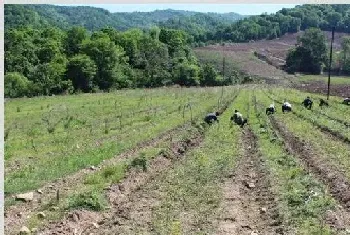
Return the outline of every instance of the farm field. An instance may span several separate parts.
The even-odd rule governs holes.
[[[320,82],[327,83],[328,81],[328,75],[324,74],[326,75],[303,75],[299,77],[298,76],[298,81],[305,83]],[[331,82],[332,84],[341,85],[349,85],[350,83],[350,78],[345,76],[331,76]]]
[[[289,75],[280,69],[280,68],[285,62],[288,50],[296,46],[298,36],[302,36],[303,32],[298,33],[286,34],[277,39],[253,41],[248,43],[226,43],[223,45],[209,45],[205,47],[197,48],[194,50],[197,56],[201,61],[206,62],[213,61],[209,58],[217,58],[216,64],[217,62],[219,71],[222,71],[222,59],[225,55],[227,61],[232,61],[236,69],[252,76],[257,76],[268,80],[272,83],[284,83],[288,82],[280,78],[288,78],[293,81],[297,78],[293,75]],[[335,33],[333,48],[334,51],[339,51],[341,47],[341,41],[343,36],[348,36],[348,34],[340,33]],[[335,79],[336,89],[344,93],[350,87],[343,88],[338,84],[349,84],[348,80],[340,78],[342,79]],[[322,83],[313,84],[315,85],[304,87],[307,91],[313,91],[318,92],[323,91]],[[321,77],[309,76],[304,76],[299,80],[303,81],[316,80],[314,81],[325,80]],[[324,32],[328,42],[330,42],[331,36],[331,32]]]
[[[37,234],[248,234],[348,234],[350,227],[349,195],[350,175],[349,107],[341,104],[341,97],[331,96],[330,107],[320,108],[317,103],[322,94],[308,93],[290,88],[252,84],[219,88],[165,88],[146,90],[127,90],[114,93],[10,100],[5,103],[6,148],[5,153],[5,196],[6,200],[5,219],[6,234],[17,234],[23,225]],[[230,117],[236,108],[249,120],[244,129],[230,123]],[[205,113],[220,110],[219,123],[209,126],[202,122]],[[301,106],[301,102],[308,94],[315,102],[313,109],[307,110]],[[293,106],[293,112],[282,114],[280,105],[286,98]],[[17,194],[32,192],[32,200],[20,202],[14,200]],[[264,109],[272,102],[276,103],[277,113],[268,117]]]

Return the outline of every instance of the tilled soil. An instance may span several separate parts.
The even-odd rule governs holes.
[[[261,235],[284,234],[284,229],[282,224],[282,220],[277,207],[276,198],[271,189],[268,173],[265,168],[265,164],[260,155],[257,144],[257,138],[250,129],[244,129],[242,144],[244,151],[244,155],[240,160],[234,172],[230,177],[226,179],[222,186],[223,187],[224,199],[221,206],[222,212],[218,222],[218,232],[215,234],[224,235],[250,235],[257,234]]]
[[[31,212],[39,210],[40,206],[44,203],[49,201],[55,199],[57,194],[57,190],[59,190],[61,195],[65,195],[75,190],[75,187],[80,184],[81,184],[86,175],[99,171],[110,165],[114,164],[134,155],[143,150],[153,147],[157,146],[160,142],[165,141],[170,139],[172,135],[184,127],[182,126],[173,129],[162,134],[155,138],[146,141],[139,144],[135,147],[115,157],[108,160],[104,161],[98,166],[94,168],[89,168],[83,169],[74,174],[50,183],[39,189],[34,192],[34,198],[32,202],[26,203],[19,203],[9,207],[5,211],[5,228],[6,234],[16,234],[20,227],[24,224]],[[38,193],[39,190],[42,193]]]
[[[334,130],[329,129],[328,127],[317,123],[313,121],[313,119],[305,117],[305,116],[299,114],[294,111],[292,111],[293,114],[298,117],[311,123],[320,130],[324,133],[331,136],[333,138],[335,138],[347,144],[350,144],[350,139],[339,132]],[[266,94],[270,99],[279,104],[281,104],[283,103],[275,99],[268,94]],[[338,120],[339,124],[340,123],[346,126],[344,127],[347,128],[349,127],[347,126],[349,123],[342,121]],[[336,119],[334,119],[332,120],[337,121]]]
[[[135,147],[113,158],[104,161],[97,167],[83,169],[73,174],[49,183],[46,185],[34,191],[33,190],[34,196],[33,201],[25,203],[20,203],[10,206],[5,209],[5,228],[6,234],[17,234],[21,226],[23,226],[30,217],[33,212],[39,212],[41,206],[46,203],[50,202],[56,198],[58,189],[61,197],[75,191],[76,186],[82,183],[82,179],[87,175],[98,171],[132,156],[143,150],[156,146],[163,141],[171,140],[173,135],[188,124],[189,122],[174,128],[158,136],[149,140],[142,142]],[[224,104],[220,111],[221,112],[225,111],[228,106],[238,95],[238,93]],[[96,214],[92,212],[88,212],[91,214]]]
[[[295,88],[304,91],[312,93],[316,93],[324,95],[327,95],[327,89],[328,91],[327,83],[321,82],[308,82],[310,83],[296,84],[294,86]],[[337,96],[345,98],[350,96],[350,85],[342,84],[331,84],[330,89],[330,95],[333,96]]]
[[[162,174],[173,165],[174,160],[178,159],[191,149],[199,146],[203,139],[203,134],[198,134],[184,141],[173,143],[170,154],[164,155],[160,155],[152,160],[148,167],[146,172],[139,170],[132,170],[121,183],[112,185],[105,190],[111,206],[110,209],[102,213],[86,211],[76,211],[69,213],[60,223],[52,223],[39,234],[133,234],[149,234],[152,230],[152,208],[157,205],[158,199],[161,192],[159,189],[152,187]]]
[[[337,167],[327,162],[321,160],[321,158],[315,153],[307,142],[301,140],[286,129],[282,124],[277,121],[274,117],[270,116],[270,122],[284,141],[287,152],[300,158],[305,163],[305,167],[318,177],[323,183],[327,185],[332,196],[339,202],[340,206],[328,214],[327,222],[334,228],[339,231],[343,231],[346,229],[350,229],[350,183],[343,172],[339,171]]]

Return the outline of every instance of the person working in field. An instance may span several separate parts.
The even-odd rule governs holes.
[[[320,101],[319,107],[320,106],[321,107],[325,106],[329,106],[328,102],[321,98]]]
[[[237,124],[238,126],[239,124],[242,129],[245,123],[246,124],[248,120],[243,118],[243,115],[242,114],[237,111],[239,110],[235,110],[235,112],[231,118],[230,120]]]
[[[311,110],[313,102],[309,96],[301,103],[304,105],[305,109],[306,108],[310,110]]]
[[[285,113],[283,112],[288,112],[292,111],[292,107],[290,103],[286,101],[282,104],[282,112]]]
[[[348,105],[350,105],[350,98],[348,97],[349,98],[345,98],[342,103]]]
[[[208,124],[213,124],[216,120],[216,122],[220,122],[219,121],[217,117],[220,115],[219,112],[214,112],[216,113],[210,113],[205,116],[204,121]]]
[[[266,113],[267,115],[272,114],[276,113],[275,112],[275,105],[273,104],[269,104],[271,105],[267,108],[266,109]]]

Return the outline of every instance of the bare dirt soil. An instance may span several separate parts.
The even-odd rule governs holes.
[[[297,89],[308,92],[312,93],[316,93],[320,94],[327,95],[328,86],[327,83],[321,82],[311,82],[307,83],[299,84],[294,85]],[[350,97],[350,85],[342,84],[331,84],[330,89],[330,94],[331,96],[335,96],[344,97],[342,98]]]
[[[5,230],[8,234],[11,231],[18,231],[20,227],[24,224],[30,214],[31,213],[39,210],[39,209],[43,204],[52,200],[56,198],[57,194],[57,189],[61,195],[65,195],[70,192],[75,191],[75,187],[80,184],[81,184],[86,175],[99,171],[110,165],[115,164],[148,148],[154,147],[162,141],[170,139],[173,134],[183,128],[182,126],[173,129],[162,134],[155,138],[146,141],[139,144],[134,148],[119,155],[111,159],[107,160],[103,162],[98,166],[92,169],[90,168],[83,169],[74,174],[58,180],[54,182],[51,182],[44,186],[34,192],[34,198],[32,202],[26,203],[19,203],[9,207],[5,209]]]
[[[133,234],[138,233],[147,234],[152,231],[152,208],[157,205],[157,197],[161,193],[159,189],[151,187],[167,169],[172,166],[174,161],[180,158],[189,150],[199,146],[203,139],[203,134],[198,133],[189,139],[182,141],[173,143],[170,155],[160,155],[152,160],[147,168],[146,172],[139,170],[134,170],[130,171],[124,180],[118,184],[112,185],[106,189],[107,198],[111,206],[107,211],[101,213],[82,210],[77,210],[68,214],[62,221],[50,224],[39,233],[42,234],[119,234]]]
[[[205,47],[197,48],[195,50],[221,51],[224,55],[237,62],[237,67],[243,72],[247,74],[271,79],[294,77],[289,75],[280,69],[284,64],[287,56],[288,50],[295,47],[297,43],[297,37],[301,36],[304,32],[297,32],[299,33],[286,34],[277,39],[253,41],[246,43],[226,43],[223,46],[218,44],[214,45],[210,45]],[[336,51],[340,50],[342,38],[344,36],[349,36],[350,34],[340,33],[335,33],[335,39],[333,45],[334,50]],[[331,32],[324,32],[328,43],[331,39]],[[341,87],[336,88],[335,94],[339,94]],[[254,52],[258,53],[254,56]],[[346,88],[342,91],[346,92]]]
[[[222,212],[218,222],[218,232],[215,234],[224,235],[242,235],[261,234],[265,235],[280,234],[285,234],[282,223],[282,219],[278,211],[276,198],[272,192],[268,173],[265,168],[265,164],[260,156],[257,144],[257,138],[250,129],[244,129],[242,144],[244,150],[244,154],[238,163],[237,167],[231,175],[231,177],[226,179],[222,186],[224,194],[224,199],[221,206]]]

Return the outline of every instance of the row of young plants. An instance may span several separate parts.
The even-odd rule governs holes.
[[[185,125],[183,129],[172,135],[171,140],[165,140],[155,146],[123,160],[117,161],[114,165],[108,166],[95,173],[86,175],[82,181],[84,184],[79,185],[61,197],[61,202],[49,201],[41,206],[40,210],[44,210],[48,215],[48,220],[54,220],[62,219],[62,216],[65,212],[81,208],[97,211],[103,211],[108,205],[108,201],[105,197],[106,191],[103,190],[109,186],[117,184],[127,176],[128,172],[134,169],[135,167],[147,173],[148,169],[148,165],[152,164],[153,159],[163,156],[172,158],[173,153],[171,148],[173,143],[181,142],[186,143],[192,138],[197,135],[203,135],[208,126],[202,124],[201,117],[195,117],[195,120],[189,125]],[[41,226],[45,224],[47,220],[41,220],[34,216],[27,222],[30,228],[36,227],[41,224]],[[227,105],[228,105],[232,97],[228,98],[220,104],[220,109]],[[207,139],[207,134],[211,136],[212,130],[214,128],[216,134],[218,130],[215,126],[208,129],[208,133],[204,134]],[[51,206],[59,206],[60,210],[56,211],[50,211]],[[176,167],[188,166],[184,162],[177,164],[175,160]],[[168,173],[166,173],[164,183],[169,183],[166,178],[168,177]],[[220,127],[220,130],[228,130],[224,127]],[[200,186],[200,182],[196,182],[198,188]],[[214,164],[214,159],[212,159],[210,164]],[[230,143],[228,139],[226,145]],[[216,169],[218,174],[220,169]]]
[[[253,108],[250,109],[249,122],[249,126],[258,137],[259,150],[267,165],[267,169],[269,169],[270,177],[273,186],[272,190],[275,192],[278,199],[278,204],[279,214],[283,216],[283,221],[291,234],[334,234],[330,228],[324,221],[325,214],[327,210],[334,208],[335,202],[327,192],[327,187],[318,181],[303,168],[303,164],[296,157],[289,154],[285,151],[284,142],[276,133],[271,124],[268,117],[265,113],[265,109],[267,105],[271,100],[264,94],[264,91],[255,89],[253,95],[242,91],[242,95],[247,102],[241,102],[237,109],[244,109],[248,101],[251,101]]]
[[[312,123],[316,127],[332,134],[333,135],[346,142],[349,142],[350,136],[349,127],[344,126],[344,124],[330,118],[326,116],[312,111],[305,108],[301,103],[299,105],[295,103],[292,108],[295,115],[304,119]],[[294,100],[296,99],[292,94],[284,95],[284,99],[279,95],[274,94],[273,96],[270,92],[268,95],[271,100],[269,100],[277,103],[275,104],[281,105],[286,100]]]
[[[157,105],[150,106],[148,113],[142,114],[136,114],[140,107],[130,107],[129,110],[136,110],[134,117],[129,117],[124,115],[122,110],[115,109],[114,107],[108,107],[108,104],[102,105],[103,109],[99,110],[95,107],[86,109],[78,107],[71,107],[78,112],[71,115],[68,110],[53,109],[47,121],[49,122],[47,126],[43,123],[38,125],[30,123],[34,119],[40,122],[39,118],[33,117],[27,121],[26,120],[15,122],[15,125],[25,124],[22,128],[10,134],[14,137],[7,139],[6,144],[7,151],[5,158],[9,159],[15,156],[19,156],[23,157],[34,152],[36,156],[59,153],[63,150],[68,150],[66,146],[70,146],[69,152],[76,150],[77,144],[86,146],[79,146],[86,148],[92,141],[92,146],[95,147],[96,140],[101,143],[122,132],[129,132],[148,124],[152,124],[155,119],[177,113],[182,115],[189,113],[192,106],[197,107],[198,103],[207,98],[209,99],[216,95],[214,91],[202,94],[198,95],[194,94],[190,101],[190,95],[186,95],[187,100],[181,100],[173,101],[172,96],[160,98],[156,101]],[[49,133],[46,132],[46,128],[50,129],[52,125],[56,125],[56,131]],[[34,151],[22,151],[29,148]],[[191,104],[190,108],[184,104]],[[28,126],[28,121],[33,127]],[[83,149],[79,148],[80,152]]]
[[[182,113],[173,113],[164,117],[155,116],[153,120],[145,125],[139,125],[135,131],[128,131],[117,134],[116,138],[112,139],[100,146],[91,148],[86,151],[78,151],[71,154],[62,155],[54,158],[44,156],[35,161],[29,162],[22,168],[6,175],[5,186],[5,192],[7,195],[37,188],[47,182],[74,172],[90,165],[98,165],[102,160],[110,158],[134,146],[140,142],[152,138],[181,124],[191,119],[191,114],[187,112],[184,118]],[[207,110],[213,111],[218,104],[218,100],[222,95],[221,89],[217,89],[209,99],[202,100],[202,103],[192,108],[192,118],[196,116],[204,116]],[[226,100],[234,95],[234,89],[228,88],[224,95],[223,99]],[[86,133],[83,138],[88,140]]]
[[[350,120],[350,108],[346,105],[342,104],[343,99],[339,97],[331,96],[328,102],[330,106],[319,106],[320,102],[320,98],[326,101],[326,96],[319,94],[303,92],[295,89],[277,88],[272,91],[270,89],[270,93],[275,95],[278,94],[288,94],[285,99],[289,99],[293,103],[299,107],[304,98],[308,96],[312,99],[314,103],[311,111],[318,115],[327,117],[336,121],[344,124],[349,126]]]
[[[165,156],[171,158],[168,154],[171,149],[171,147],[175,142],[184,140],[197,134],[200,130],[195,127],[195,125],[188,124],[173,135],[171,140],[165,139],[153,147],[143,150],[123,159],[117,160],[112,164],[85,175],[82,178],[79,182],[75,182],[73,186],[68,191],[60,192],[60,199],[53,198],[42,203],[39,208],[31,212],[31,216],[26,222],[26,223],[30,229],[37,228],[43,228],[49,222],[51,223],[61,221],[67,213],[82,209],[100,212],[104,212],[112,206],[107,197],[105,189],[121,182],[127,177],[131,171],[138,172],[143,172],[148,175],[149,166],[155,158]],[[36,215],[39,211],[46,214],[46,219],[38,218]],[[52,210],[55,206],[58,210]]]

